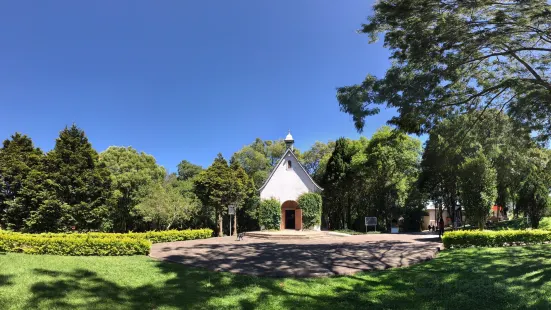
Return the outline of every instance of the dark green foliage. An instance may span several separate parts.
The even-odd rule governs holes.
[[[223,226],[223,216],[227,213],[227,209],[230,204],[234,203],[235,195],[234,195],[236,183],[235,184],[234,174],[228,165],[227,161],[223,158],[222,154],[218,154],[212,165],[207,169],[202,171],[194,180],[197,195],[202,202],[203,206],[212,208],[212,212],[217,223],[216,227],[218,236],[223,236],[224,227]]]
[[[305,193],[300,196],[297,201],[298,202],[298,206],[302,211],[302,217],[303,227],[307,229],[312,227],[321,225],[322,203],[322,198],[320,194],[316,193]]]
[[[511,230],[489,231],[480,231],[473,230],[469,231],[455,231],[445,233],[442,239],[443,243],[446,248],[462,248],[475,246],[478,247],[498,247],[516,245],[539,244],[551,242],[551,231],[545,230]]]
[[[460,173],[459,182],[461,202],[464,207],[467,218],[470,223],[479,227],[479,229],[483,229],[492,206],[497,196],[496,179],[496,170],[492,168],[490,163],[483,153],[479,153],[476,157],[469,158],[460,166]]]
[[[545,142],[551,134],[551,6],[547,0],[499,1],[381,0],[374,5],[373,13],[360,31],[368,35],[373,43],[383,34],[385,47],[389,48],[392,65],[381,80],[370,74],[361,84],[339,88],[337,98],[343,111],[352,115],[358,131],[364,127],[366,117],[378,113],[380,103],[397,109],[399,114],[389,122],[410,133],[426,133],[443,119],[455,115],[474,112],[489,108],[504,110],[513,118],[529,128]]]
[[[350,142],[344,138],[339,138],[335,143],[334,151],[328,161],[326,169],[321,184],[324,189],[323,194],[325,203],[323,206],[324,225],[331,229],[337,229],[346,228],[350,225],[352,220],[350,195],[355,195],[350,185],[354,176],[352,165],[352,158],[354,154],[354,150],[350,146]]]
[[[31,139],[25,135],[16,132],[10,139],[4,141],[0,153],[0,227],[10,228],[16,230],[25,229],[25,221],[41,202],[38,196],[41,192],[37,187],[46,185],[36,184],[38,180],[45,181],[41,173],[44,155],[40,149],[34,147]]]
[[[203,169],[201,166],[193,164],[186,160],[182,160],[178,165],[177,167],[178,171],[178,179],[184,181],[189,180],[193,178],[200,173]]]
[[[259,206],[258,217],[258,221],[261,228],[267,230],[279,230],[281,222],[281,206],[278,200],[272,199],[267,199],[269,200],[264,200],[260,202]]]
[[[365,230],[364,221],[365,216],[378,217],[379,229],[389,230],[392,219],[396,220],[404,214],[407,199],[418,177],[421,146],[420,141],[386,127],[382,127],[373,136],[371,140],[363,138],[356,141],[342,138],[337,140],[335,144],[335,149],[327,164],[322,184],[324,200],[322,218],[322,222],[328,229],[346,229]]]
[[[111,193],[111,184],[110,173],[103,163],[98,162],[98,154],[92,147],[82,130],[74,125],[69,128],[62,130],[53,150],[47,154],[46,167],[49,177],[56,185],[55,190],[57,198],[61,203],[68,206],[68,212],[67,221],[60,223],[58,227],[42,227],[42,231],[69,229],[70,226],[75,226],[80,230],[86,230],[99,229],[106,220],[109,214],[108,204]],[[41,217],[40,212],[35,217]]]
[[[551,197],[549,196],[551,184],[551,153],[547,150],[540,150],[536,149],[531,152],[529,159],[526,164],[524,179],[521,184],[518,193],[518,207],[530,218],[530,224],[532,228],[537,228],[541,219],[551,207]]]

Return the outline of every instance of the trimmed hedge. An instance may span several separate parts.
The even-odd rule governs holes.
[[[454,231],[445,233],[442,239],[443,243],[446,248],[484,247],[500,247],[514,245],[540,244],[542,243],[551,242],[551,231],[541,230],[513,230],[491,231]]]
[[[21,233],[0,231],[0,251],[15,252],[20,252],[30,254],[45,254],[79,256],[91,255],[102,256],[139,255],[148,255],[151,244],[155,243],[190,240],[197,239],[203,239],[211,237],[213,232],[211,229],[199,229],[197,230],[187,230],[179,231],[175,230],[167,231],[154,231],[142,233],[129,233],[125,234],[117,233],[57,233],[27,234]]]
[[[298,199],[298,206],[302,211],[302,220],[304,228],[312,228],[321,224],[322,202],[322,197],[317,193],[303,193]]]
[[[153,231],[142,233],[132,233],[132,235],[137,235],[151,241],[153,243],[157,243],[179,241],[191,240],[200,239],[204,239],[212,237],[213,233],[213,229],[198,229],[194,230],[185,230],[177,231],[179,230],[159,231]]]
[[[99,237],[95,237],[84,238],[80,236],[62,236],[56,237],[52,236],[46,237],[38,235],[15,233],[0,233],[0,251],[13,252],[17,252],[29,254],[47,254],[58,255],[81,256],[110,256],[133,255],[148,255],[151,246],[151,242],[145,239],[135,238]]]
[[[258,218],[259,224],[262,229],[268,230],[275,229],[279,230],[281,222],[281,209],[279,201],[273,199],[263,200],[259,206]]]

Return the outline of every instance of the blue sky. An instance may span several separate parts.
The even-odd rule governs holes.
[[[350,117],[340,111],[335,97],[336,87],[361,82],[367,73],[381,76],[389,65],[388,52],[380,43],[368,45],[368,37],[355,33],[370,13],[372,1],[317,1],[313,0],[237,1],[23,1],[1,1],[0,9],[0,139],[5,139],[17,131],[29,135],[38,146],[47,151],[52,148],[60,130],[74,122],[84,130],[95,148],[100,152],[111,145],[129,146],[153,155],[160,164],[173,172],[182,158],[207,167],[219,151],[227,157],[256,138],[269,139],[283,138],[290,128],[299,148],[305,150],[317,140],[324,141],[342,136],[358,138]],[[364,133],[368,137],[392,115],[388,111],[369,119]]]

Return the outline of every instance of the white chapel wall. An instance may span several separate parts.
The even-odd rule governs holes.
[[[260,194],[261,199],[267,199],[274,198],[278,200],[282,203],[288,200],[295,200],[302,194],[308,192],[313,192],[317,189],[304,170],[302,169],[294,156],[288,153],[283,161],[278,166],[268,183]],[[287,163],[290,159],[291,163],[292,169],[287,168]]]

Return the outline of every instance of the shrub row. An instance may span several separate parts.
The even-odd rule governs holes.
[[[0,251],[13,252],[17,252],[29,254],[47,254],[58,255],[81,256],[110,256],[133,255],[148,255],[151,245],[151,241],[141,238],[94,237],[84,238],[81,236],[62,236],[56,237],[52,236],[46,237],[38,235],[15,233],[0,233]]]
[[[145,239],[155,243],[181,241],[199,239],[203,239],[211,237],[214,232],[210,229],[199,229],[195,230],[186,230],[152,231],[140,233],[136,233],[132,232],[128,233],[101,233],[97,232],[83,233],[50,233],[32,234],[34,236],[39,236],[45,238],[63,238],[67,237],[74,238],[108,238],[123,239],[127,238],[138,239]],[[1,233],[10,233],[8,232],[0,232]],[[32,235],[30,234],[24,234],[27,235]]]
[[[212,237],[213,233],[213,229],[197,229],[195,230],[185,230],[177,231],[179,230],[161,231],[153,231],[142,233],[134,233],[131,235],[138,235],[141,237],[151,241],[153,243],[157,243],[179,241],[191,240],[200,239],[204,239]]]
[[[513,230],[491,231],[460,231],[446,232],[442,239],[444,246],[448,248],[483,247],[499,247],[513,245],[541,244],[542,243],[551,242],[551,231],[543,230]]]
[[[117,233],[59,233],[25,234],[21,233],[0,231],[0,251],[15,252],[19,252],[31,254],[46,254],[80,256],[86,255],[107,256],[132,255],[148,255],[151,243],[156,243],[199,239],[203,239],[211,237],[213,232],[211,229],[200,229],[196,230],[188,230],[154,231],[142,233],[129,233],[125,234]]]

